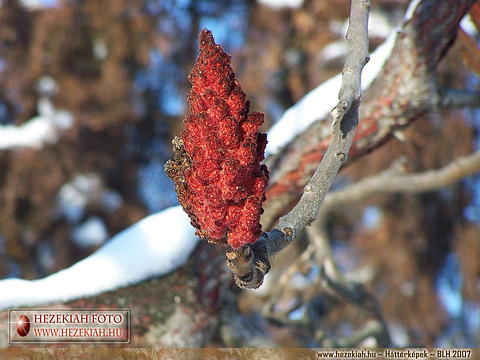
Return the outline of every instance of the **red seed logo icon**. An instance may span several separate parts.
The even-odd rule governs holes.
[[[29,318],[25,315],[20,315],[17,321],[16,329],[18,334],[23,337],[27,336],[30,330],[30,322]]]

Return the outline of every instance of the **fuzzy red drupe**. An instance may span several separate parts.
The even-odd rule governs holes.
[[[254,243],[261,234],[260,217],[263,211],[262,206],[268,181],[268,169],[262,164],[266,142],[266,134],[257,132],[264,120],[264,114],[259,112],[249,113],[249,103],[230,65],[231,56],[225,53],[220,45],[215,44],[212,33],[205,28],[199,35],[199,56],[189,77],[192,87],[188,97],[191,112],[185,116],[186,129],[182,132],[181,150],[179,155],[166,166],[167,174],[174,179],[179,200],[183,207],[190,217],[198,235],[214,243],[228,243],[232,248],[237,249],[248,243]]]

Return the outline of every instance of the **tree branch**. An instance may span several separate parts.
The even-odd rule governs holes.
[[[353,203],[362,201],[378,193],[385,193],[404,192],[417,193],[437,190],[453,184],[463,178],[478,172],[480,172],[480,150],[474,153],[457,159],[442,168],[434,170],[430,170],[416,174],[401,174],[398,169],[389,169],[375,176],[361,180],[340,190],[329,193],[325,200],[319,216],[323,218],[323,214],[334,209]]]
[[[371,335],[376,337],[378,347],[388,347],[391,343],[386,324],[381,313],[378,303],[375,297],[367,291],[363,284],[348,281],[339,270],[334,260],[330,244],[325,227],[315,226],[307,228],[310,241],[315,244],[315,256],[322,270],[319,275],[325,280],[325,286],[349,302],[371,315],[375,320],[379,329],[378,333]]]
[[[227,262],[235,277],[238,286],[244,288],[257,288],[262,284],[264,276],[270,269],[269,257],[273,256],[291,243],[307,225],[311,224],[316,218],[323,200],[342,164],[346,160],[358,122],[358,109],[361,97],[361,72],[368,59],[368,17],[370,6],[370,0],[352,0],[349,26],[346,37],[348,42],[348,52],[343,71],[342,85],[339,94],[339,102],[331,113],[333,120],[332,128],[333,132],[333,139],[323,159],[311,179],[305,187],[301,198],[295,207],[286,215],[280,219],[277,227],[268,233],[265,233],[254,245],[247,245],[238,250],[233,250],[227,253]]]
[[[455,89],[443,89],[442,94],[440,106],[444,108],[452,108],[475,107],[480,107],[480,92],[476,91],[463,90]]]
[[[403,129],[420,116],[433,110],[437,112],[442,103],[442,93],[438,86],[436,69],[438,64],[452,44],[457,33],[459,23],[475,0],[454,0],[450,1],[420,0],[403,24],[400,32],[396,35],[394,47],[380,73],[364,93],[360,110],[360,122],[349,153],[349,162],[357,158],[388,141],[398,129]],[[271,228],[282,214],[297,202],[303,188],[311,177],[325,153],[330,142],[331,134],[326,129],[327,125],[323,118],[319,118],[278,153],[268,158],[266,162],[271,174],[264,207],[265,211],[261,222],[267,228]]]

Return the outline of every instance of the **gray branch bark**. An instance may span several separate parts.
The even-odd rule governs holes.
[[[238,286],[244,288],[257,288],[262,284],[264,276],[270,269],[269,257],[273,256],[291,243],[307,225],[311,224],[316,218],[324,198],[341,166],[347,157],[358,122],[358,109],[361,97],[361,74],[364,66],[369,59],[368,50],[368,17],[370,6],[370,0],[352,0],[349,22],[349,26],[346,37],[348,42],[348,53],[343,70],[342,84],[339,94],[339,101],[331,113],[333,120],[332,128],[333,132],[333,138],[325,155],[311,179],[304,189],[303,194],[296,206],[286,215],[280,219],[277,227],[264,235],[253,245],[247,245],[240,249],[227,252],[227,262],[235,277]]]

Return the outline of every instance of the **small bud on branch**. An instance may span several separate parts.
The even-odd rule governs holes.
[[[234,249],[239,249],[244,245],[253,243],[262,235],[260,217],[263,212],[262,203],[265,199],[265,192],[268,181],[268,171],[265,165],[260,164],[264,157],[264,150],[267,142],[266,135],[257,131],[264,121],[264,114],[259,112],[249,113],[249,103],[230,65],[231,56],[225,53],[220,45],[215,44],[212,33],[205,28],[199,35],[199,55],[195,65],[189,76],[192,87],[188,97],[191,112],[185,116],[185,127],[181,139],[174,138],[174,157],[165,164],[166,174],[174,180],[179,201],[197,231],[197,235],[215,244],[228,244]]]

